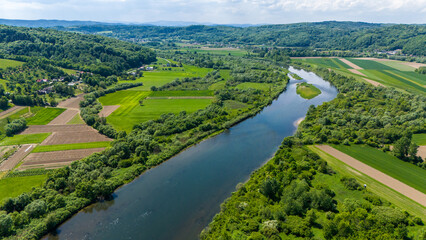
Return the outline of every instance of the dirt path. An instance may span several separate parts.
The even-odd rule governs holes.
[[[79,112],[80,107],[79,103],[84,99],[84,94],[80,94],[80,95],[68,99],[59,103],[57,107],[61,108],[74,109],[78,110]]]
[[[108,106],[103,106],[103,109],[97,114],[101,117],[107,117],[117,109],[121,106],[119,105],[110,105]]]
[[[72,120],[75,115],[79,113],[79,110],[73,109],[68,109],[62,113],[46,125],[63,125],[67,124],[70,120]]]
[[[362,68],[346,59],[342,58],[339,58],[339,60],[345,63],[354,69],[360,70],[364,69]]]
[[[426,146],[419,146],[417,154],[417,156],[420,156],[425,162],[426,160]]]
[[[364,80],[377,87],[378,86],[386,87],[384,85],[378,82],[371,80],[372,79],[363,78]]]
[[[87,125],[83,124],[76,124],[74,125],[31,125],[21,133],[19,134],[30,134],[41,133],[60,132],[77,132],[92,131],[97,132],[96,130]]]
[[[426,195],[419,191],[391,177],[373,168],[342,152],[327,145],[314,145],[319,149],[329,154],[357,170],[382,183],[383,184],[395,190],[417,202],[426,207]]]
[[[2,118],[12,114],[13,113],[18,111],[24,108],[25,107],[19,106],[15,106],[13,107],[8,109],[0,113],[0,118]]]
[[[0,166],[0,171],[7,171],[11,170],[22,160],[28,155],[35,146],[35,144],[24,144],[7,160],[4,161]]]

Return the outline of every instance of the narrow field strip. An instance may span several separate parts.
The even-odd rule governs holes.
[[[103,106],[103,109],[97,114],[101,117],[107,117],[120,107],[120,105],[110,105],[106,106]]]
[[[74,118],[74,116],[78,114],[79,112],[78,110],[74,109],[67,109],[67,110],[63,112],[58,116],[48,123],[48,125],[62,125],[66,124]]]
[[[27,144],[29,145],[24,145],[19,148],[10,158],[2,162],[2,163],[0,166],[0,171],[9,171],[15,168],[16,165],[30,153],[32,149],[35,145],[33,144]]]
[[[104,150],[104,148],[94,148],[90,149],[82,149],[62,151],[48,152],[34,153],[30,153],[23,161],[22,167],[26,166],[41,165],[45,164],[62,163],[69,163],[73,161],[79,160],[92,154]]]
[[[49,145],[40,145],[34,148],[35,149],[31,152],[34,153],[44,152],[63,151],[68,150],[85,149],[98,148],[102,148],[110,146],[111,142],[107,141],[108,142],[95,142],[81,143],[69,144]]]
[[[348,60],[343,58],[339,58],[339,60],[348,65],[354,69],[359,70],[363,69],[363,68]]]
[[[314,146],[340,160],[346,164],[363,173],[384,184],[419,203],[426,207],[426,195],[423,193],[379,171],[342,152],[330,146],[326,145],[316,145]]]
[[[329,164],[332,168],[334,170],[348,177],[354,178],[362,184],[368,183],[367,190],[371,191],[376,194],[402,209],[407,210],[410,214],[421,217],[426,222],[426,208],[412,199],[407,197],[384,184],[365,174],[361,172],[356,170],[345,163],[322,150],[312,145],[307,147],[317,154]]]
[[[0,146],[13,145],[18,145],[36,143],[40,143],[42,142],[52,134],[48,132],[49,133],[40,133],[30,134],[20,135],[16,135],[12,137],[7,137],[0,141]]]

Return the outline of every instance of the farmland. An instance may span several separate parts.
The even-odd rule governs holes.
[[[34,187],[40,186],[44,183],[46,178],[47,178],[47,175],[35,175],[37,176],[33,176],[17,177],[0,179],[0,202],[9,197],[15,197],[19,195],[23,192],[27,192],[29,191]]]
[[[404,62],[396,61],[387,61],[372,59],[368,59],[364,58],[360,59],[354,58],[350,58],[344,59],[348,62],[357,65],[359,69],[354,69],[337,58],[300,58],[292,60],[296,62],[302,62],[318,66],[332,69],[338,73],[347,76],[352,76],[361,81],[369,80],[369,82],[375,82],[385,86],[395,87],[396,88],[404,91],[408,91],[422,94],[426,94],[426,77],[418,73],[414,72],[415,68]]]
[[[270,89],[271,85],[270,84],[262,83],[257,83],[245,82],[247,83],[242,83],[237,85],[236,87],[237,89],[241,89],[243,90],[251,88],[254,89],[262,90],[266,91]]]
[[[426,175],[426,170],[420,168],[410,163],[404,162],[393,156],[389,154],[368,146],[362,145],[354,145],[350,146],[338,145],[333,145],[333,147],[374,168],[406,184],[426,194],[426,180],[424,176]]]
[[[30,125],[43,125],[47,124],[57,117],[58,116],[65,111],[65,109],[59,108],[41,108],[36,111],[34,116],[28,118],[27,120],[27,124]],[[33,111],[33,109],[35,108],[31,108],[32,113]]]
[[[34,143],[40,143],[44,141],[50,134],[51,133],[38,133],[34,134],[16,135],[12,137],[7,137],[3,139],[0,143],[1,146],[10,145],[16,145]]]
[[[426,220],[426,211],[423,206],[400,193],[394,190],[372,178],[363,173],[358,171],[347,165],[341,161],[314,146],[307,146],[310,150],[316,153],[330,165],[334,170],[343,175],[357,179],[361,183],[367,183],[369,190],[389,201],[399,207],[406,210],[410,213],[416,215],[418,214],[425,222]]]
[[[98,142],[78,143],[70,144],[50,145],[39,145],[31,152],[33,153],[46,152],[58,151],[71,150],[82,149],[97,148],[101,148],[108,147],[111,143],[107,141],[105,142]]]
[[[426,134],[424,133],[422,134],[414,134],[413,137],[413,142],[417,144],[418,145],[426,145]]]

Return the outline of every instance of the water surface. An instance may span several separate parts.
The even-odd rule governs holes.
[[[229,130],[217,136],[204,141],[188,149],[160,165],[142,174],[139,178],[117,190],[114,194],[114,200],[95,204],[85,209],[57,228],[56,233],[48,235],[45,239],[135,239],[158,240],[186,240],[197,239],[200,232],[212,219],[214,215],[220,211],[220,204],[234,191],[237,184],[247,180],[251,172],[258,168],[274,155],[284,137],[292,135],[296,129],[296,122],[304,117],[310,105],[317,105],[335,98],[337,94],[337,90],[315,74],[290,68],[291,71],[297,74],[305,80],[291,80],[288,85],[287,90],[276,100],[257,115],[233,127]],[[320,95],[310,100],[302,99],[296,92],[296,84],[303,81],[309,82],[317,87],[322,91]]]

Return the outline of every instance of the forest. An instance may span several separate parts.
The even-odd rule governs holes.
[[[309,49],[352,51],[356,52],[369,51],[388,51],[401,49],[404,54],[420,56],[426,56],[426,51],[424,47],[426,40],[426,27],[422,25],[405,25],[377,24],[358,22],[331,22],[303,23],[276,25],[269,25],[249,27],[213,26],[196,25],[185,27],[173,27],[110,25],[97,25],[73,27],[72,31],[79,31],[85,33],[97,34],[132,42],[145,43],[158,47],[166,40],[172,43],[182,41],[200,44],[211,44],[219,46],[252,46],[287,47]],[[72,30],[65,27],[57,27],[61,30]]]

